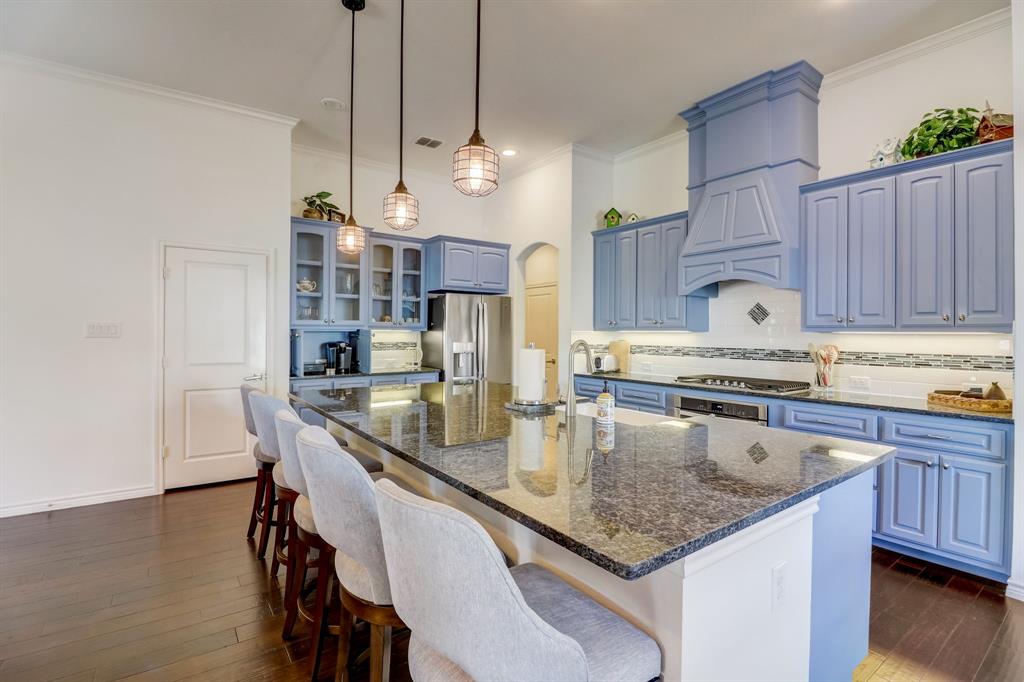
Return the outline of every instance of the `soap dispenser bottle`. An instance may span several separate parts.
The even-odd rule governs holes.
[[[614,423],[615,400],[609,389],[607,382],[604,382],[603,392],[596,397],[597,412],[595,420],[599,423],[604,424],[610,424]]]

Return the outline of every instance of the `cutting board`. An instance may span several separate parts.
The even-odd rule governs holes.
[[[630,346],[629,341],[619,340],[609,342],[609,354],[615,356],[618,362],[618,367],[620,372],[629,372],[630,368]]]

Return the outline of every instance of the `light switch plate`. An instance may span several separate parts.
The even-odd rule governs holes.
[[[120,338],[121,334],[121,327],[120,323],[112,322],[88,322],[86,326],[85,338]]]

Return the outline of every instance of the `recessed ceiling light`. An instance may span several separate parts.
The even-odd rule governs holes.
[[[331,97],[324,97],[320,102],[323,108],[329,111],[340,111],[345,109],[346,107],[345,103],[339,99]]]
[[[501,151],[502,156],[509,157],[513,157],[517,155],[517,150],[509,148],[507,148]]]

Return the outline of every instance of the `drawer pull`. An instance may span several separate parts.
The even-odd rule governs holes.
[[[930,439],[938,440],[942,440],[947,441],[952,439],[952,436],[946,434],[928,433],[923,436]]]
[[[823,418],[818,418],[813,420],[814,422],[822,424],[831,425],[837,425],[837,422],[835,420]]]

